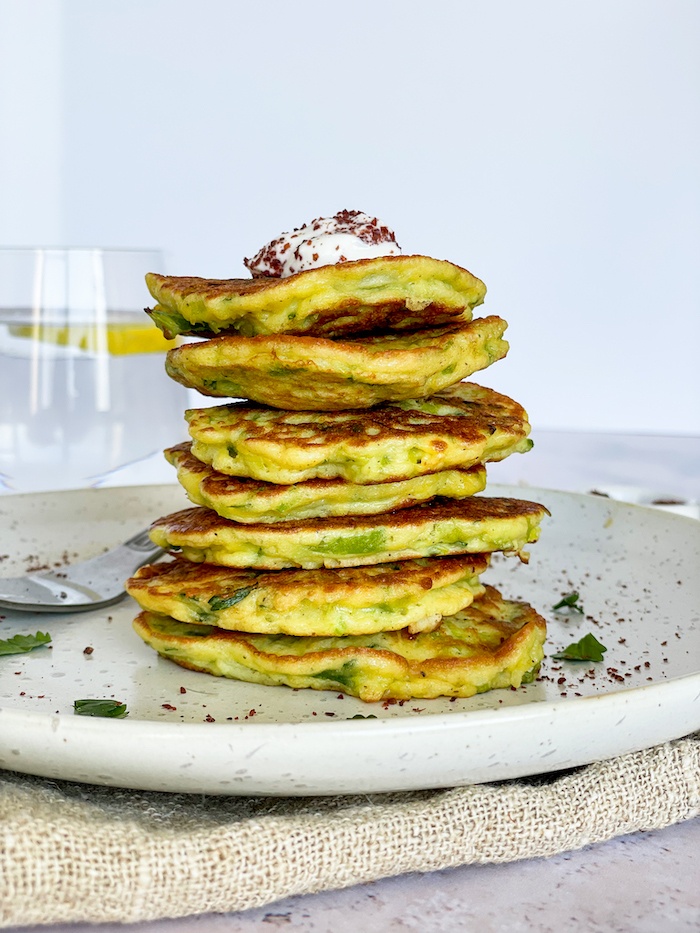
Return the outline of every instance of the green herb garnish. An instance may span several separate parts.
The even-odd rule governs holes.
[[[563,596],[561,600],[552,607],[553,611],[557,611],[563,609],[571,609],[580,613],[583,613],[583,608],[578,604],[579,594],[576,590]]]
[[[109,699],[90,698],[88,699],[80,699],[74,701],[74,713],[77,715],[108,718],[124,718],[127,714],[127,705],[118,701]]]
[[[581,661],[588,661],[599,662],[603,660],[603,654],[608,649],[598,641],[593,634],[588,633],[577,642],[571,644],[560,652],[551,656],[555,659],[559,659]]]
[[[8,639],[0,639],[0,655],[14,655],[28,652],[51,642],[51,636],[47,633],[38,632],[34,635],[28,635],[18,634]]]
[[[229,596],[213,596],[208,600],[208,604],[212,611],[217,612],[231,607],[242,601],[255,589],[254,585],[246,587],[242,587]]]

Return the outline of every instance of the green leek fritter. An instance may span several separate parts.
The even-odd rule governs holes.
[[[486,291],[484,283],[464,269],[449,262],[422,256],[389,256],[338,263],[309,270],[284,278],[262,276],[249,279],[214,280],[195,277],[175,277],[149,273],[146,277],[147,288],[158,303],[149,314],[166,335],[214,336],[221,333],[236,333],[245,336],[285,333],[335,337],[384,329],[413,330],[471,319],[472,309],[483,302]]]
[[[141,567],[127,583],[127,591],[143,609],[170,616],[182,622],[262,634],[287,634],[301,636],[327,636],[368,634],[405,628],[413,633],[437,627],[443,617],[465,608],[485,590],[478,577],[488,566],[488,555],[467,555],[334,570],[285,570],[270,572],[240,570],[179,559]]]
[[[509,349],[502,335],[508,325],[502,318],[491,316],[459,325],[405,333],[387,333],[345,340],[282,334],[255,337],[223,336],[200,342],[191,342],[170,350],[166,356],[166,372],[175,380],[208,396],[227,398],[244,398],[285,410],[337,410],[367,408],[382,402],[428,397],[503,358]]]
[[[192,442],[192,454],[221,473],[281,484],[299,483],[314,479],[339,478],[355,485],[394,482],[441,471],[468,468],[479,463],[501,460],[515,452],[526,452],[531,448],[530,427],[525,409],[510,398],[468,381],[448,388],[427,399],[388,403],[369,410],[334,412],[286,412],[242,402],[185,411]]]
[[[153,523],[150,530],[152,541],[167,551],[179,552],[185,559],[234,567],[271,570],[298,567],[307,569],[362,566],[416,558],[500,551],[522,554],[528,544],[537,540],[541,521],[548,511],[538,503],[515,499],[474,496],[458,500],[435,499],[428,503],[379,515],[335,517],[263,524],[243,524],[224,519],[208,508],[197,507],[183,510],[163,517]]]
[[[505,600],[493,587],[486,587],[486,592],[464,610],[443,620],[438,629],[413,635],[404,630],[360,636],[314,637],[248,634],[176,621],[167,616],[144,611],[133,621],[137,634],[163,657],[187,668],[252,683],[338,691],[372,702],[390,699],[434,698],[441,696],[468,697],[496,688],[516,687],[535,679],[543,656],[546,622],[527,603]]]
[[[288,485],[230,476],[216,471],[192,455],[189,443],[184,443],[165,450],[166,459],[176,467],[178,480],[193,503],[212,509],[222,517],[244,523],[275,522],[332,516],[375,514],[412,506],[436,497],[463,498],[482,491],[486,484],[486,471],[482,464],[465,469],[451,469],[398,481],[360,485],[338,479],[313,479]]]

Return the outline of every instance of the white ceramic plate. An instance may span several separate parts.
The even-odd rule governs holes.
[[[331,693],[253,686],[187,671],[157,657],[130,629],[136,606],[129,598],[107,610],[73,615],[6,613],[0,620],[0,639],[19,632],[50,631],[53,647],[0,658],[0,767],[24,773],[139,789],[228,794],[308,795],[436,788],[513,778],[569,768],[656,744],[700,729],[700,521],[598,497],[528,488],[525,496],[544,503],[551,510],[528,566],[499,556],[485,578],[509,596],[527,599],[549,620],[548,653],[552,654],[591,630],[608,649],[603,663],[545,661],[539,682],[516,690],[496,691],[468,700],[411,701],[400,705],[367,704]],[[188,504],[178,485],[3,497],[0,501],[2,575],[24,573],[34,561],[58,562],[91,556],[146,526],[154,518]],[[74,698],[113,697],[128,704],[129,716],[122,720],[90,719],[72,714]],[[585,614],[552,612],[553,603],[571,590],[579,590]],[[490,486],[489,494],[525,497],[521,488]]]

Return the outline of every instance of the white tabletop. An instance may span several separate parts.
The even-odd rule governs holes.
[[[313,933],[354,933],[359,929],[377,933],[475,931],[482,933],[527,933],[613,931],[624,933],[696,933],[700,928],[700,818],[657,831],[637,833],[556,857],[495,865],[475,865],[427,874],[414,874],[306,897],[294,897],[259,909],[237,914],[210,915],[140,924],[127,928],[137,933],[194,933],[224,930],[228,933],[268,933],[273,929],[309,931]],[[489,468],[490,481],[602,493],[644,504],[662,500],[683,500],[656,506],[700,517],[700,438],[570,434],[557,432],[539,432],[533,451],[524,457],[517,455]],[[121,474],[114,483],[169,482],[173,471],[159,457]],[[126,928],[116,925],[96,926],[81,924],[33,928],[48,933],[108,933]]]

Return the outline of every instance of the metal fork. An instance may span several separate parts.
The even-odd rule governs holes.
[[[63,569],[55,571],[42,571],[15,578],[0,578],[0,607],[35,612],[76,612],[96,609],[115,603],[125,595],[124,582],[139,567],[163,553],[162,549],[151,542],[147,531],[142,531],[118,546],[94,558],[67,566]]]

